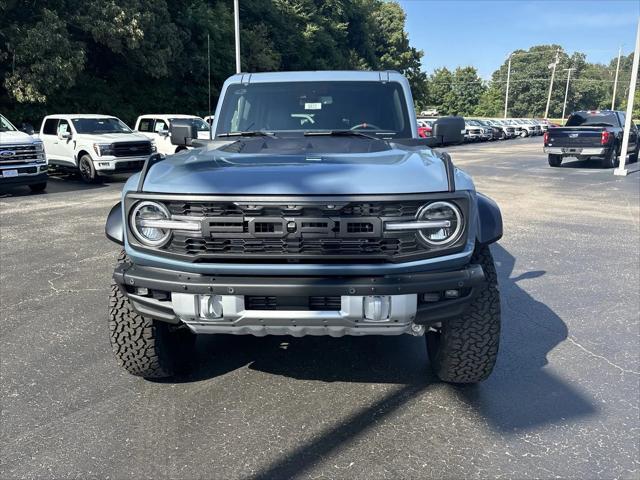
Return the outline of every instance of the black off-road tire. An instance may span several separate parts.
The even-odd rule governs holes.
[[[501,322],[500,301],[495,265],[489,247],[485,246],[477,249],[472,258],[472,263],[480,264],[483,268],[487,282],[477,293],[465,314],[456,319],[443,322],[442,327],[435,331],[431,330],[426,334],[427,347],[432,369],[442,381],[453,383],[476,383],[485,380],[492,372],[498,355]]]
[[[119,364],[127,370],[130,374],[152,379],[169,377],[186,372],[190,364],[190,355],[193,351],[196,336],[185,327],[179,327],[140,315],[133,309],[128,298],[122,291],[118,285],[114,283],[111,288],[109,308],[109,327],[112,350]],[[123,251],[118,259],[118,263],[129,261]]]
[[[562,155],[550,154],[548,156],[548,162],[551,167],[558,167],[561,165],[562,159]]]
[[[42,192],[46,190],[47,184],[46,180],[45,182],[34,184],[29,185],[30,190],[34,193],[38,193]]]

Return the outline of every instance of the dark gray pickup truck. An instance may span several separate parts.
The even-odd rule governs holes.
[[[602,159],[603,167],[608,168],[615,168],[618,164],[624,130],[625,118],[625,113],[620,111],[602,110],[595,110],[591,111],[579,111],[572,113],[563,127],[550,128],[544,135],[544,152],[548,154],[548,161],[550,166],[559,167],[564,157],[575,157],[581,160],[589,159],[593,157]],[[637,126],[632,122],[627,153],[630,155],[630,162],[637,161],[639,146]]]

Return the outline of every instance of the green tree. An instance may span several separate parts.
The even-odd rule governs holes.
[[[216,100],[223,81],[235,72],[232,3],[227,0],[186,0],[178,2],[163,0],[56,0],[48,2],[34,2],[29,9],[17,1],[0,1],[0,110],[16,122],[27,120],[35,123],[48,113],[96,112],[113,114],[131,123],[139,113],[164,111],[206,114],[208,110],[207,71],[207,35],[211,42],[212,97]],[[240,5],[242,69],[246,71],[336,69],[393,69],[404,73],[412,84],[416,103],[424,101],[426,76],[420,69],[421,52],[411,46],[404,28],[405,15],[398,3],[379,0],[243,0]]]

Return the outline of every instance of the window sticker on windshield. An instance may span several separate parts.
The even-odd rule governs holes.
[[[322,103],[320,102],[316,102],[312,103],[305,103],[304,106],[305,110],[320,110],[322,107]]]

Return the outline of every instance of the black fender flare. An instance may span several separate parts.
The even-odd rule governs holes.
[[[122,206],[120,201],[117,204],[113,206],[108,215],[105,227],[105,234],[108,239],[120,245],[124,245],[124,230],[122,222]]]
[[[501,212],[497,203],[490,198],[480,193],[477,193],[478,219],[477,238],[477,243],[481,245],[487,245],[497,241],[503,236],[503,225]]]

